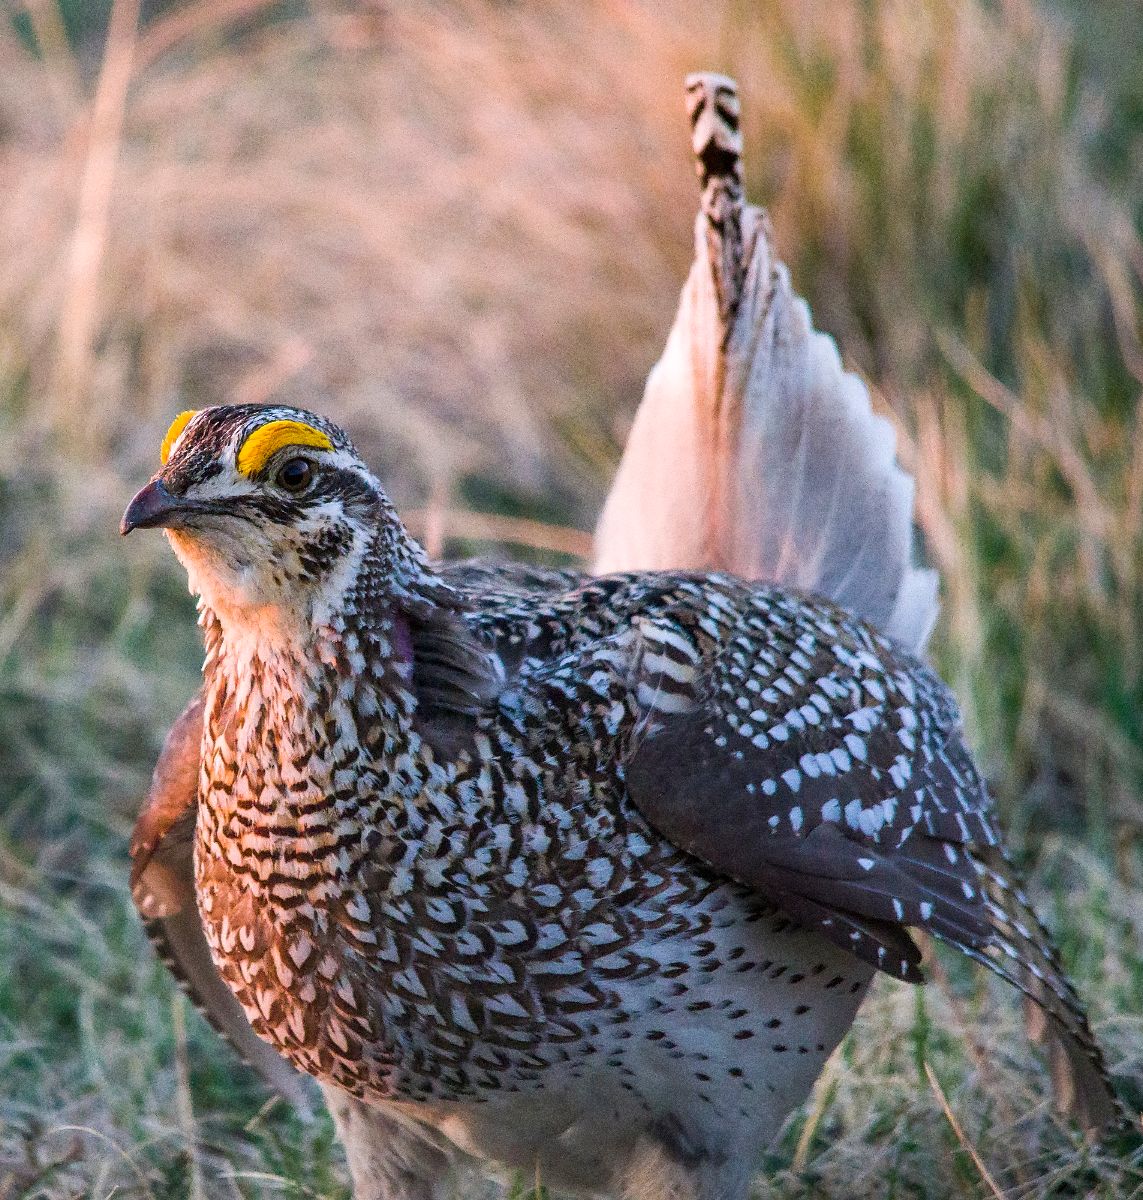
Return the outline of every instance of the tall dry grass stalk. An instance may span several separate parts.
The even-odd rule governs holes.
[[[111,203],[140,10],[140,0],[114,0],[98,83],[91,105],[85,157],[79,184],[75,222],[58,319],[56,368],[52,388],[55,411],[48,417],[57,426],[74,432],[74,418],[86,398],[94,364],[93,355],[101,284],[100,273],[105,255]],[[83,441],[71,444],[74,451],[82,453]]]
[[[0,43],[0,110],[9,133],[0,175],[5,246],[0,292],[9,376],[56,435],[139,470],[173,405],[281,395],[323,407],[352,424],[404,486],[422,487],[507,461],[525,489],[559,481],[588,521],[623,425],[662,337],[686,262],[693,193],[677,80],[697,51],[665,15],[601,4],[509,10],[474,3],[343,14],[322,4],[308,20],[270,24],[228,41],[228,23],[260,6],[199,2],[143,30],[128,87],[122,31],[132,26],[123,3],[91,98],[61,119],[49,97],[72,68],[34,60],[8,29]],[[651,59],[657,70],[632,72],[630,61]],[[591,44],[590,67],[568,70]]]

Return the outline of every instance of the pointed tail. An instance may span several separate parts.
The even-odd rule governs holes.
[[[793,292],[786,267],[774,257],[765,213],[743,202],[737,87],[723,75],[693,75],[686,84],[702,198],[695,229],[695,258],[663,356],[652,371],[596,534],[596,570],[716,568],[821,594],[857,613],[915,652],[922,651],[937,615],[937,576],[913,563],[913,480],[896,464],[893,426],[872,412],[868,391],[857,377],[843,370],[833,340],[814,330],[808,308]]]

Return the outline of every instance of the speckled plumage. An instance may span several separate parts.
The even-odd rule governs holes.
[[[933,673],[847,613],[822,601],[717,575],[645,573],[586,580],[571,573],[466,565],[431,568],[340,431],[310,413],[245,406],[203,411],[188,424],[159,478],[170,502],[162,519],[199,595],[208,655],[195,859],[198,907],[215,962],[257,1032],[303,1071],[493,1166],[535,1168],[556,1186],[632,1191],[634,1178],[683,1171],[701,1196],[741,1195],[759,1153],[807,1091],[851,1022],[875,968],[915,981],[918,955],[905,926],[925,927],[999,971],[1043,1006],[1095,1119],[1111,1106],[1101,1060],[1080,1007],[1002,856],[985,786],[961,741],[955,702]],[[331,453],[307,451],[316,476],[305,496],[284,495],[274,479],[288,448],[251,479],[233,466],[245,437],[271,420],[302,420],[330,434]]]
[[[420,710],[415,677],[419,639],[393,614],[330,632],[268,692],[244,689],[260,670],[231,672],[212,637],[208,723],[198,847],[200,906],[225,975],[259,1031],[308,1072],[370,1098],[477,1100],[541,1088],[550,1069],[577,1079],[598,1060],[625,1078],[631,1040],[661,1041],[664,1059],[690,1057],[668,1037],[675,1012],[708,1012],[704,999],[730,976],[795,974],[791,951],[762,954],[766,930],[779,948],[792,923],[658,835],[625,791],[623,767],[676,703],[656,660],[692,619],[716,627],[711,601],[744,594],[733,581],[617,577],[549,597],[457,592],[478,645],[498,650],[489,668],[507,677],[497,698],[468,722]],[[777,1009],[742,1013],[731,990],[703,1024],[724,1021],[730,1042],[762,1035],[781,1046]],[[841,1033],[870,972],[848,962],[836,981],[838,955],[824,952],[823,1006],[838,990]],[[827,1050],[808,1021],[790,1046],[770,1052],[820,1056]],[[785,980],[777,1004],[797,993],[804,980]],[[443,735],[426,724],[443,716],[451,723]],[[412,648],[411,662],[393,654],[402,640]]]

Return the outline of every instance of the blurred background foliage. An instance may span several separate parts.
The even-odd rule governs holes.
[[[158,442],[175,411],[203,404],[275,398],[321,409],[347,425],[417,529],[439,550],[473,552],[501,540],[511,552],[550,560],[582,552],[690,260],[695,187],[680,85],[688,69],[723,68],[741,82],[750,198],[769,206],[779,249],[815,316],[899,427],[901,458],[915,474],[924,548],[944,576],[944,608],[934,656],[957,690],[1033,884],[1135,1108],[1143,1101],[1143,187],[1143,11],[1136,1],[931,0],[507,3],[490,0],[7,0],[0,34],[0,1200],[23,1195],[345,1195],[329,1127],[281,1112],[182,1003],[147,948],[126,896],[126,837],[164,731],[194,687],[200,652],[183,578],[159,539],[119,543],[117,515],[155,465]],[[1137,1142],[1096,1154],[1056,1125],[1019,1035],[1017,1007],[970,972],[936,961],[936,989],[882,988],[811,1103],[772,1158],[768,1195],[993,1195],[958,1138],[972,1139],[1012,1196],[1143,1196]],[[933,1063],[963,1124],[956,1134],[920,1066]]]

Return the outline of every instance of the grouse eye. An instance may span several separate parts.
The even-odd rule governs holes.
[[[311,483],[313,476],[313,467],[309,460],[301,457],[295,457],[286,461],[277,472],[276,481],[285,490],[295,494],[303,492]]]

